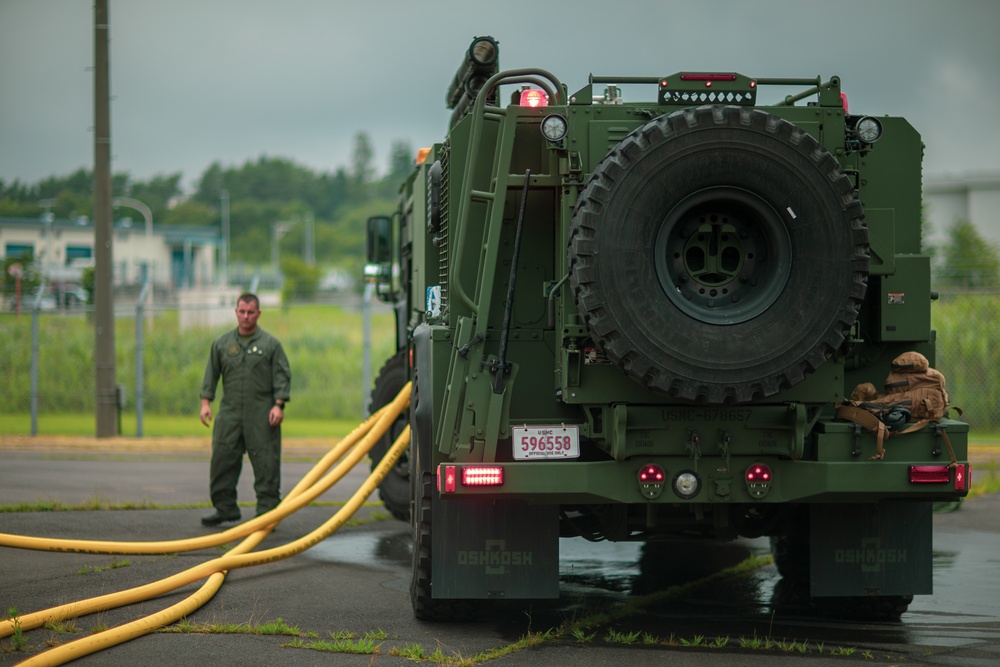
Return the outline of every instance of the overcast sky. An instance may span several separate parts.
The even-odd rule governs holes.
[[[445,90],[473,36],[491,34],[501,42],[501,68],[539,67],[555,73],[573,92],[585,84],[587,74],[660,76],[683,70],[735,70],[753,77],[841,77],[854,113],[904,115],[919,129],[926,144],[924,178],[1000,171],[1000,0],[739,0],[660,1],[648,0],[325,0],[110,0],[113,169],[139,179],[180,172],[188,189],[214,160],[233,167],[263,155],[288,158],[322,172],[348,165],[354,135],[363,130],[373,139],[377,169],[384,170],[392,141],[405,140],[415,148],[442,140],[447,124]],[[64,175],[93,163],[93,0],[0,0],[0,180],[33,183],[50,175]],[[765,88],[758,100],[770,101]]]

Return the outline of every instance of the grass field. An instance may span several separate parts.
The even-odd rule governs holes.
[[[281,431],[283,436],[293,438],[306,438],[343,437],[359,424],[360,419],[329,419],[295,418],[290,407]],[[145,414],[143,421],[143,435],[153,437],[210,437],[211,429],[202,425],[197,413],[193,412],[188,416],[154,415]],[[39,417],[38,426],[38,436],[93,436],[96,432],[96,420],[94,414],[46,414]],[[0,435],[27,435],[31,433],[30,415],[0,415]],[[137,422],[134,413],[122,414],[120,436],[133,437],[137,435]]]
[[[292,367],[292,400],[289,408],[287,429],[325,432],[344,423],[354,423],[363,416],[363,405],[372,388],[363,386],[363,321],[359,312],[330,305],[307,305],[264,311],[260,325],[281,340]],[[199,394],[211,341],[236,323],[197,327],[187,324],[177,309],[158,312],[146,327],[140,349],[134,318],[116,318],[116,384],[122,387],[125,404],[121,427],[122,435],[135,434],[137,350],[142,349],[143,435],[201,435],[205,429],[198,418]],[[39,321],[37,372],[38,433],[85,435],[95,433],[94,326],[85,313],[44,314]],[[4,387],[0,410],[0,434],[29,434],[32,399],[32,340],[31,319],[0,315],[0,386]],[[395,350],[395,320],[383,306],[373,314],[371,329],[371,370],[373,377]]]
[[[30,404],[38,399],[38,434],[88,436],[95,434],[94,324],[85,312],[44,314],[40,319],[37,396],[32,397],[32,318],[0,313],[0,385],[4,394],[0,404],[0,435],[27,435],[31,433]],[[342,436],[361,419],[370,387],[362,386],[362,320],[359,312],[330,305],[294,305],[287,308],[265,310],[260,325],[281,339],[293,368],[292,400],[283,433],[289,437]],[[1000,347],[995,344],[995,323],[1000,314],[1000,294],[961,294],[944,297],[935,305],[933,323],[938,332],[938,367],[946,374],[952,404],[962,406],[974,442],[997,442],[1000,425],[1000,376]],[[198,395],[210,341],[228,327],[185,328],[179,310],[158,311],[146,327],[143,343],[144,436],[200,436],[208,434],[198,419]],[[137,429],[135,416],[137,339],[134,318],[116,318],[116,379],[123,387],[126,407],[121,419],[121,436],[135,436]],[[372,375],[394,352],[395,322],[392,314],[382,305],[372,318]]]

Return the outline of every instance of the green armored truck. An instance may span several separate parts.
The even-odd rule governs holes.
[[[382,406],[412,379],[411,407],[394,431],[411,424],[412,446],[379,489],[390,512],[413,525],[412,603],[418,619],[457,619],[494,600],[557,598],[559,538],[642,541],[655,546],[665,569],[687,540],[769,536],[782,577],[803,586],[818,607],[848,608],[853,618],[897,619],[915,595],[932,593],[932,503],[962,498],[968,487],[967,425],[941,414],[923,420],[904,408],[887,421],[850,396],[857,385],[882,387],[895,359],[907,352],[935,363],[929,257],[921,252],[921,137],[903,117],[858,115],[849,108],[839,80],[749,77],[735,72],[696,72],[630,77],[593,75],[575,94],[545,69],[499,70],[497,40],[480,36],[471,43],[446,95],[452,115],[446,138],[428,150],[402,187],[396,212],[369,220],[366,277],[395,309],[397,350],[376,379],[372,407]],[[845,401],[874,419],[845,418]],[[373,460],[390,445],[392,433],[373,452]]]

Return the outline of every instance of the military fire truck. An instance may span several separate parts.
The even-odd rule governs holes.
[[[944,418],[881,429],[838,417],[838,409],[861,382],[881,387],[895,358],[907,351],[935,361],[929,257],[921,251],[921,137],[904,118],[858,114],[850,109],[839,78],[771,78],[701,71],[632,76],[592,76],[574,93],[545,69],[499,70],[497,40],[478,36],[467,51],[446,95],[452,118],[444,140],[423,152],[391,215],[369,219],[367,278],[396,312],[396,355],[386,362],[373,391],[373,407],[385,404],[412,379],[411,407],[394,431],[412,425],[412,446],[379,489],[386,506],[413,526],[412,606],[418,619],[462,618],[490,600],[558,597],[560,537],[657,543],[663,569],[688,541],[769,536],[783,578],[802,584],[819,607],[848,607],[853,617],[898,618],[915,594],[932,593],[932,503],[964,497],[969,482],[966,423]]]

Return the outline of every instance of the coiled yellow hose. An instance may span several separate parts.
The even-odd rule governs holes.
[[[250,532],[250,536],[228,554],[153,583],[127,590],[60,606],[18,617],[17,621],[21,630],[31,630],[49,621],[76,617],[149,599],[206,577],[208,581],[192,596],[160,612],[55,648],[28,659],[22,665],[58,665],[151,632],[196,610],[208,601],[221,586],[227,570],[278,561],[297,555],[328,537],[346,522],[375,490],[409,444],[409,426],[405,428],[373,472],[342,508],[316,530],[288,544],[256,553],[250,553],[270,532],[278,522],[322,493],[359,462],[409,404],[410,387],[408,383],[391,403],[364,422],[321,459],[288,494],[275,510],[235,528],[208,538],[216,541],[209,545],[202,538],[146,543],[123,543],[90,541],[56,540],[0,534],[1,545],[60,551],[111,553],[170,553],[180,550],[178,544],[193,550],[227,542]],[[15,630],[14,619],[0,622],[0,637],[11,635]],[[315,481],[349,449],[351,453],[319,482]],[[143,550],[131,550],[139,545]]]

